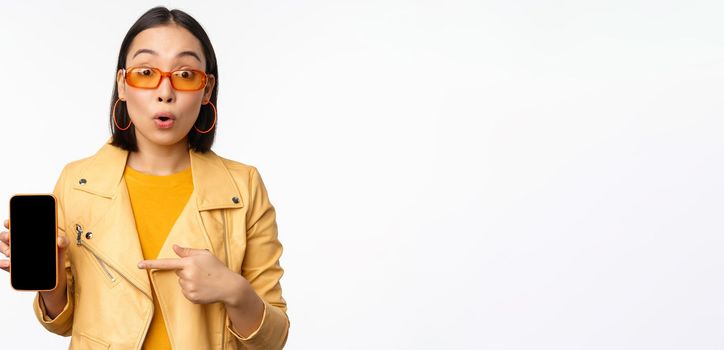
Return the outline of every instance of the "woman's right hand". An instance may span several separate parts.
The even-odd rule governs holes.
[[[59,279],[59,283],[55,290],[48,292],[52,292],[56,290],[60,290],[64,291],[66,287],[65,262],[65,252],[70,243],[68,239],[64,234],[58,237],[56,244],[58,247],[58,262],[57,271]],[[0,233],[0,253],[9,258],[11,254],[9,244],[10,232],[4,231]],[[7,271],[9,271],[10,265],[9,259],[0,259],[0,269]],[[4,224],[5,229],[9,229],[9,220],[5,219]]]
[[[9,232],[3,230],[0,234],[0,252],[7,257],[11,256],[10,255],[9,244]],[[0,269],[7,271],[9,271],[10,261],[7,259],[2,259],[0,262]],[[5,229],[9,229],[9,220],[6,219],[4,222]]]
[[[52,320],[59,315],[65,307],[67,303],[67,281],[65,269],[65,252],[70,243],[66,235],[58,236],[56,243],[58,248],[58,264],[57,269],[58,283],[55,289],[48,291],[39,291],[42,302],[45,306],[45,312]],[[9,246],[10,232],[4,231],[0,233],[0,253],[4,254],[6,257],[10,257],[11,252]],[[0,269],[9,271],[10,262],[7,258],[0,260]],[[9,229],[9,220],[5,219],[4,224],[5,229]]]

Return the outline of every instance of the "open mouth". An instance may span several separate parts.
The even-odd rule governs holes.
[[[157,127],[163,129],[171,129],[175,122],[175,116],[172,114],[160,113],[155,116],[155,122]]]

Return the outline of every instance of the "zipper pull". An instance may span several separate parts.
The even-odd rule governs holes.
[[[76,224],[76,237],[77,241],[76,243],[77,245],[81,245],[81,235],[83,232],[82,226],[80,224]]]

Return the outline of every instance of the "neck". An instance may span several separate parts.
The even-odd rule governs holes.
[[[127,165],[136,170],[144,173],[161,176],[168,175],[184,170],[190,166],[190,160],[186,137],[177,143],[169,145],[162,145],[153,143],[141,137],[137,137],[138,151],[129,153]]]

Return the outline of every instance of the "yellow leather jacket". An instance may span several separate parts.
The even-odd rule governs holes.
[[[204,154],[189,150],[194,187],[194,191],[161,249],[158,258],[177,258],[171,244],[209,250],[232,270],[244,276],[264,302],[265,310],[262,323],[256,331],[245,338],[234,331],[222,303],[194,304],[183,296],[175,271],[150,269],[150,274],[136,266],[143,259],[127,189],[122,177],[128,152],[107,142],[95,155],[69,163],[62,171],[54,190],[58,203],[58,233],[68,236],[71,243],[66,252],[65,274],[67,279],[68,301],[64,310],[52,320],[47,315],[41,298],[36,294],[33,306],[37,318],[47,330],[65,336],[72,336],[69,349],[140,349],[151,321],[154,310],[151,286],[156,290],[171,344],[174,349],[281,349],[288,336],[289,322],[279,280],[284,273],[278,261],[283,251],[277,236],[276,214],[261,178],[255,167],[223,158],[210,151]]]

